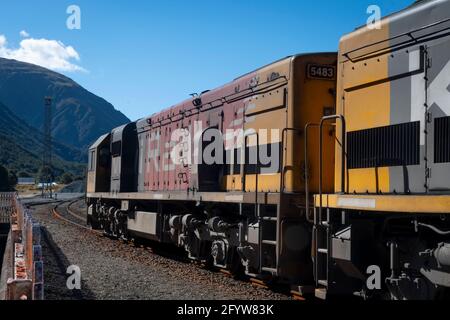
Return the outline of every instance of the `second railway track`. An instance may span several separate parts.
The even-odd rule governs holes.
[[[83,229],[84,229],[96,234],[101,234],[103,233],[98,231],[90,228],[86,223],[86,219],[72,209],[72,206],[76,203],[83,200],[79,198],[75,200],[65,201],[61,202],[55,205],[51,210],[52,215],[59,219]]]

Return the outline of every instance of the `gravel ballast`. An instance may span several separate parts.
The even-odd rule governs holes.
[[[44,264],[45,298],[51,300],[80,299],[175,299],[180,300],[203,299],[216,299],[271,300],[290,299],[287,295],[278,293],[262,288],[254,287],[250,283],[233,279],[219,272],[214,272],[202,268],[181,258],[177,258],[169,254],[165,256],[153,253],[149,248],[137,246],[108,238],[58,219],[53,216],[48,205],[34,207],[33,217],[41,224]],[[67,266],[76,265],[81,269],[81,290],[69,290],[65,284],[70,274],[66,274]],[[81,205],[72,208],[82,209]]]

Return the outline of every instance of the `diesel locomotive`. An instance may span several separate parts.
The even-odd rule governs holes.
[[[140,237],[163,242],[170,242],[185,248],[190,258],[200,261],[210,261],[216,267],[232,270],[243,268],[246,274],[253,277],[275,276],[289,283],[300,283],[306,286],[313,286],[311,251],[312,228],[305,207],[303,138],[302,129],[307,123],[320,121],[323,116],[335,113],[336,73],[337,56],[334,52],[292,56],[245,75],[218,89],[206,92],[160,113],[120,127],[101,137],[90,147],[87,195],[89,206],[88,218],[91,224],[114,236],[128,238]],[[325,168],[324,191],[333,192],[334,161],[329,161]],[[325,140],[327,159],[334,159],[334,135],[331,127]],[[318,153],[311,155],[310,175],[318,175]],[[311,183],[310,192],[318,192],[318,183]],[[318,144],[318,137],[311,137],[310,144]],[[215,152],[206,152],[211,145],[216,145]],[[204,155],[214,156],[213,162]]]
[[[353,293],[366,297],[383,294],[394,299],[431,299],[435,297],[449,297],[450,275],[450,91],[450,0],[419,1],[409,8],[382,20],[379,29],[361,28],[342,38],[339,49],[337,91],[337,114],[342,117],[336,121],[336,138],[345,137],[344,148],[336,144],[335,179],[335,191],[331,194],[319,193],[314,200],[315,213],[314,242],[315,276],[318,295],[349,294]],[[382,290],[366,290],[367,269],[380,268]]]
[[[364,26],[341,38],[338,53],[314,53],[291,56],[247,74],[217,89],[204,92],[161,112],[117,128],[99,138],[89,149],[87,196],[89,224],[111,236],[124,239],[143,238],[184,248],[189,258],[254,278],[289,284],[302,294],[310,293],[324,299],[340,296],[387,299],[424,299],[449,298],[450,274],[450,0],[419,1],[402,11],[382,19],[380,27]]]

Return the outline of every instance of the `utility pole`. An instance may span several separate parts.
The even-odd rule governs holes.
[[[52,123],[52,97],[44,97],[44,133],[43,154],[42,175],[41,179],[42,187],[42,195],[44,198],[45,192],[44,188],[46,187],[49,193],[50,198],[52,198],[52,185],[53,181],[52,158],[52,139],[51,135]]]

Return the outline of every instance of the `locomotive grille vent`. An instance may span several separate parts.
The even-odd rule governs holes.
[[[347,161],[348,169],[370,168],[379,167],[401,166],[416,165],[420,164],[420,122],[412,122],[407,123],[375,128],[358,131],[348,132]]]
[[[450,162],[450,117],[443,117],[441,118],[436,118],[434,128],[435,126],[434,139],[434,163],[445,163]]]
[[[263,164],[260,157],[262,152],[272,161],[278,160],[277,156],[281,147],[280,143],[273,144],[261,145],[258,150],[260,154],[258,157],[258,165],[256,165],[256,154],[258,153],[256,147],[252,146],[250,147],[246,147],[246,153],[245,158],[246,163],[244,167],[245,173],[251,175],[256,173],[261,174],[264,168],[266,173],[279,173],[281,169],[279,165],[277,166],[275,165],[279,162]],[[225,164],[224,169],[224,175],[231,175],[231,169],[233,166],[233,174],[241,174],[241,165],[239,159],[241,159],[241,149],[234,149],[233,151],[227,150],[226,152],[226,156],[224,160],[231,159],[231,152],[234,152],[234,163],[230,164]],[[268,148],[263,151],[262,150],[263,147]],[[248,162],[252,161],[253,158],[253,164]],[[249,155],[252,154],[252,157]]]

